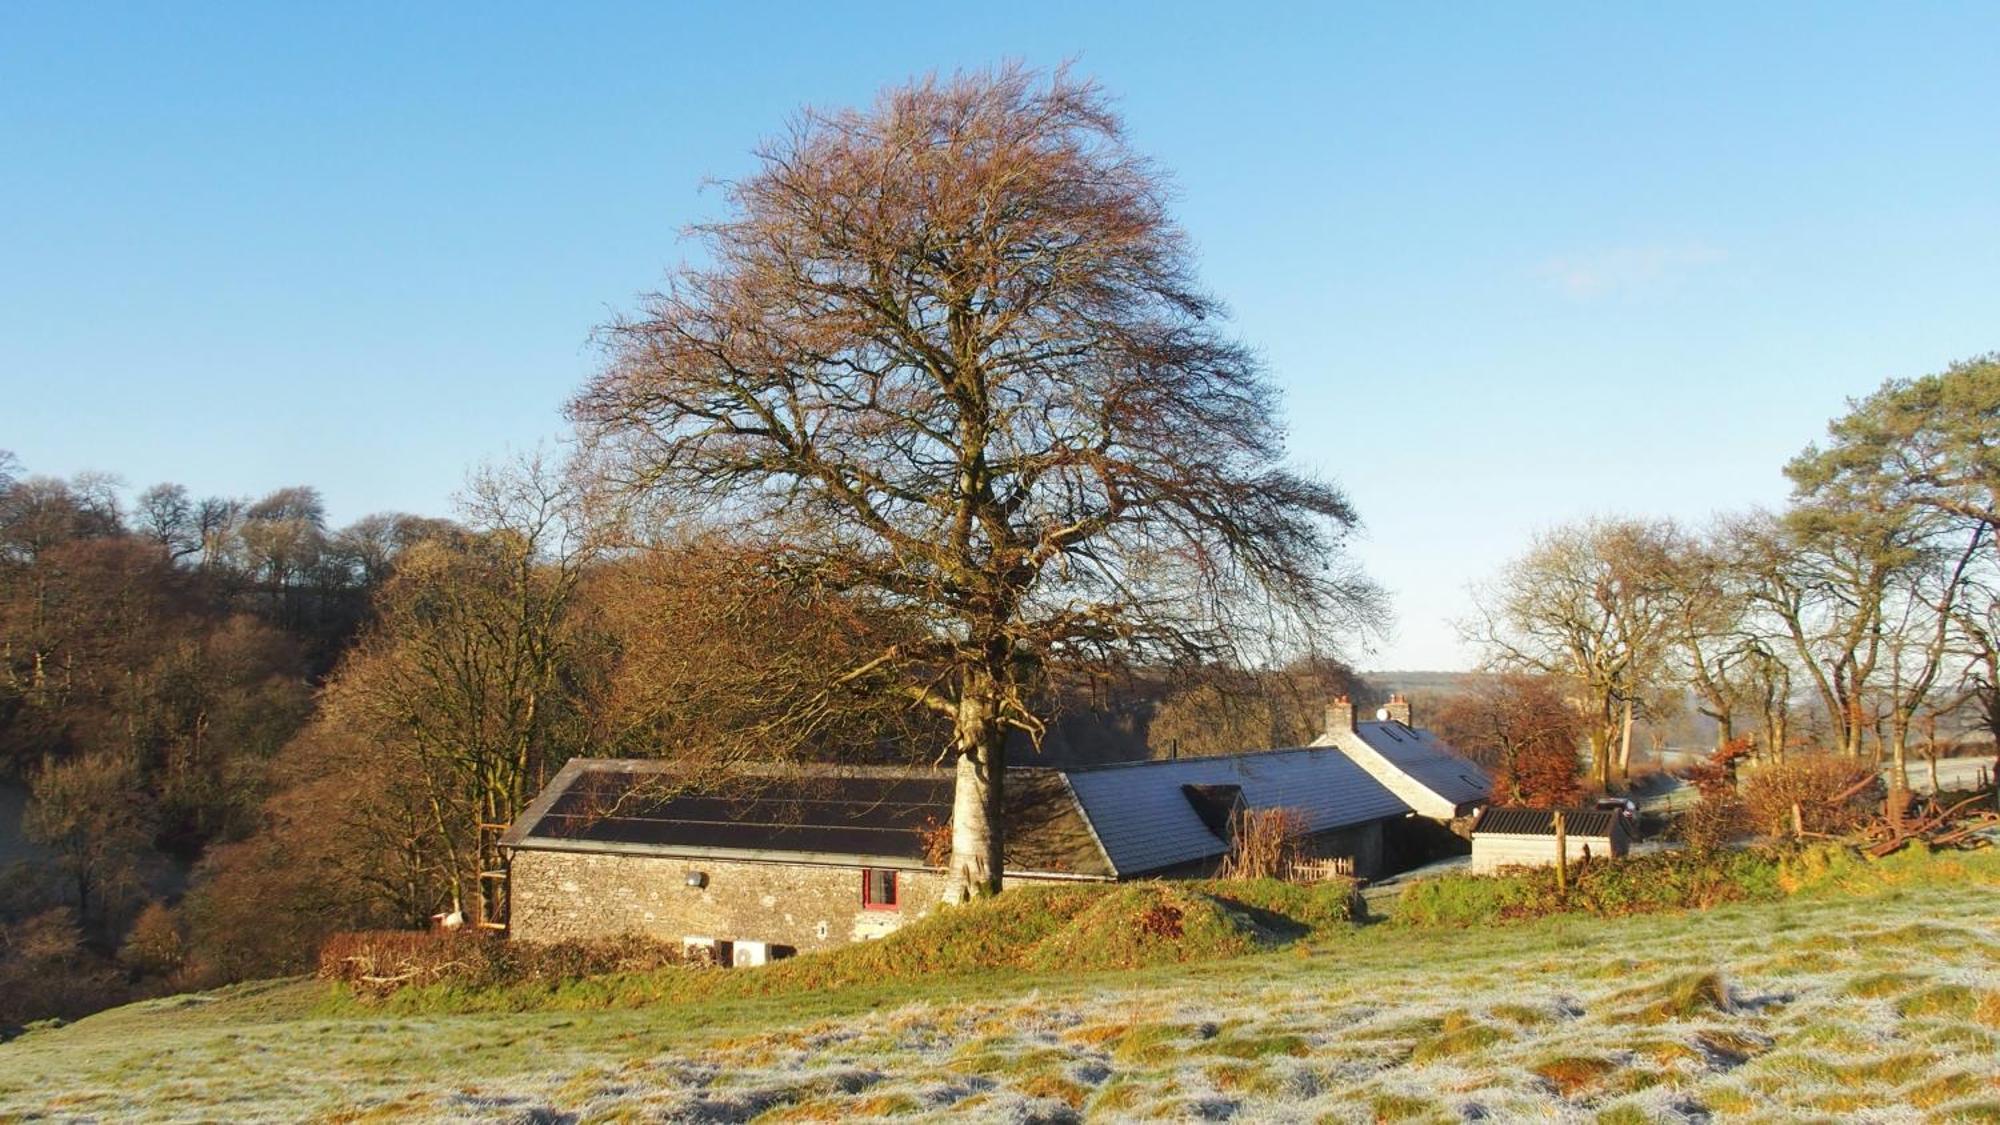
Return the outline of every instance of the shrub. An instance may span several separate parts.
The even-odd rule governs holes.
[[[1746,850],[1709,853],[1679,852],[1573,864],[1567,896],[1558,891],[1553,867],[1525,868],[1490,876],[1454,874],[1416,882],[1403,891],[1395,910],[1398,923],[1416,926],[1464,926],[1569,913],[1611,916],[1676,909],[1704,908],[1728,901],[1770,899],[1781,896],[1779,856],[1766,850]]]
[[[1743,782],[1743,800],[1750,820],[1756,830],[1773,835],[1789,835],[1794,830],[1792,808],[1797,804],[1806,832],[1838,835],[1852,829],[1869,816],[1879,795],[1874,769],[1865,762],[1823,754],[1800,756],[1759,769]],[[1833,800],[1861,785],[1862,790],[1840,801]]]
[[[1488,876],[1450,874],[1413,883],[1403,890],[1396,902],[1395,918],[1398,923],[1416,926],[1465,926],[1488,923],[1519,915],[1537,893],[1534,882],[1525,871]]]
[[[1086,970],[1130,967],[1240,956],[1277,943],[1280,936],[1257,924],[1249,914],[1222,899],[1170,882],[1146,882],[1117,887],[1101,895],[1067,924],[1024,952],[1020,963],[1029,968]]]
[[[324,943],[319,954],[317,976],[344,983],[364,995],[383,995],[405,988],[439,985],[468,988],[484,988],[520,984],[549,984],[614,973],[648,971],[690,963],[680,946],[636,936],[540,943],[497,939],[477,932],[378,931],[336,934]]]
[[[1765,847],[1702,853],[1684,851],[1573,865],[1567,898],[1557,892],[1553,867],[1511,869],[1496,875],[1451,874],[1413,883],[1402,892],[1394,912],[1397,924],[1421,927],[1468,926],[1564,914],[1611,916],[1678,909],[1701,909],[1733,901],[1770,901],[1794,894],[1820,892],[1859,895],[1911,885],[2000,885],[2000,850],[1929,853],[1912,848],[1881,859],[1836,843],[1805,847]]]
[[[1306,858],[1306,846],[1309,836],[1307,819],[1301,810],[1286,807],[1255,809],[1244,807],[1234,813],[1230,827],[1230,850],[1224,860],[1220,874],[1223,879],[1265,879],[1285,876],[1297,861]]]
[[[126,994],[115,968],[87,948],[73,911],[60,907],[0,927],[0,1039],[4,1039],[7,1028],[50,1017],[73,1018],[124,1000]]]
[[[1866,894],[1893,887],[1979,884],[1987,886],[2000,885],[2000,852],[1993,849],[1970,852],[1947,851],[1933,853],[1921,848],[1908,848],[1884,857],[1871,857],[1859,849],[1838,844],[1826,843],[1786,852],[1780,869],[1781,888],[1787,893],[1831,892],[1851,895]]]
[[[1248,911],[1266,925],[1279,926],[1288,923],[1314,931],[1341,927],[1362,919],[1363,909],[1357,882],[1351,879],[1334,879],[1313,883],[1294,883],[1271,879],[1253,880],[1216,880],[1188,885],[1225,902]]]
[[[168,977],[180,970],[186,961],[186,945],[171,912],[160,902],[152,902],[140,913],[119,952],[119,957],[128,969],[142,977]]]
[[[1696,854],[1705,855],[1721,851],[1748,833],[1749,821],[1743,802],[1731,793],[1704,793],[1698,801],[1678,814],[1673,822],[1672,834]]]

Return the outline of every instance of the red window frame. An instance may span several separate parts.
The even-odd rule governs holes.
[[[861,906],[867,910],[894,911],[899,909],[899,890],[897,872],[892,869],[863,868],[862,872],[861,887]],[[875,895],[874,877],[878,875],[887,876],[887,901],[878,901]]]

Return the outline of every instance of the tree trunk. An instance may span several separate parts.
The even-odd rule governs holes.
[[[1832,713],[1831,718],[1837,724],[1841,751],[1847,757],[1858,760],[1863,755],[1864,743],[1863,725],[1860,714],[1858,701],[1843,701]]]
[[[1631,699],[1623,701],[1623,710],[1618,757],[1618,770],[1621,781],[1629,781],[1631,742],[1634,719],[1634,708]]]
[[[946,901],[959,902],[998,894],[1002,887],[1004,835],[1001,812],[1004,798],[1005,728],[998,720],[996,705],[982,694],[970,690],[960,703],[954,734],[956,760],[950,877]]]
[[[1909,784],[1907,755],[1908,751],[1908,724],[1901,716],[1891,718],[1892,733],[1891,744],[1891,753],[1896,784],[1899,789],[1908,790]]]

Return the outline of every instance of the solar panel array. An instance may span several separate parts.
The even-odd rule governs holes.
[[[695,775],[662,762],[579,759],[570,762],[503,839],[509,847],[626,850],[650,853],[804,858],[808,862],[855,862],[907,867],[931,866],[926,844],[950,821],[954,792],[953,774],[935,769],[752,768],[725,778]],[[1111,877],[1113,872],[1059,770],[1009,768],[1004,792],[1007,872]]]
[[[615,770],[592,770],[579,775],[532,828],[527,837],[670,848],[697,848],[837,854],[922,861],[925,824],[948,821],[953,786],[949,777],[820,776],[749,779],[732,785],[732,791],[690,792],[665,774]]]

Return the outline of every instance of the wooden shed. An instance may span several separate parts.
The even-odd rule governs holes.
[[[1537,866],[1554,864],[1556,855],[1555,810],[1526,808],[1495,807],[1484,810],[1472,826],[1471,871],[1486,874],[1507,866]],[[1567,852],[1572,863],[1588,855],[1595,858],[1624,856],[1628,851],[1630,839],[1628,821],[1621,812],[1608,810],[1563,809]]]

